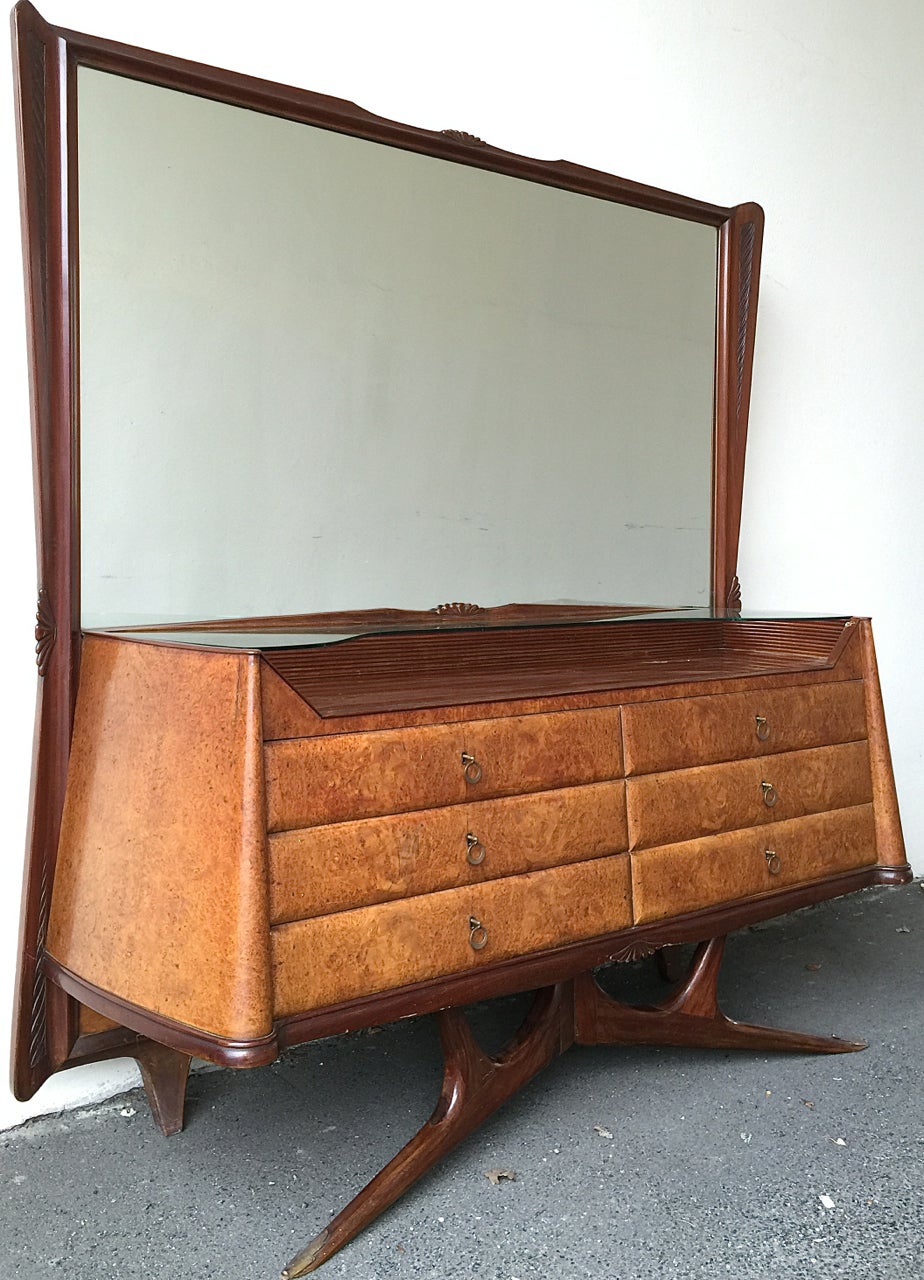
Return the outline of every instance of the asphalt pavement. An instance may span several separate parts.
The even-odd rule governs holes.
[[[317,1274],[354,1280],[689,1280],[842,1277],[859,1280],[924,1279],[924,892],[920,883],[901,889],[874,889],[746,930],[730,938],[721,986],[724,1008],[733,1017],[869,1041],[864,1053],[818,1056],[647,1048],[575,1048],[546,1069]],[[301,1047],[263,1070],[197,1072],[190,1081],[186,1129],[168,1140],[156,1130],[140,1090],[85,1112],[42,1118],[0,1135],[0,1280],[103,1280],[117,1276],[161,1280],[269,1280],[382,1167],[428,1116],[439,1088],[440,1059],[433,1019],[424,1018]],[[523,1000],[507,999],[476,1007],[471,1016],[486,1047],[497,1047],[523,1013]],[[645,1001],[663,991],[650,960],[621,968],[613,977],[627,997]]]

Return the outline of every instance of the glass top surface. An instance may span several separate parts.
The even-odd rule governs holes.
[[[368,636],[439,634],[453,632],[518,630],[528,628],[595,627],[603,625],[678,622],[766,622],[847,619],[843,614],[824,612],[686,608],[656,612],[602,614],[591,618],[561,617],[530,620],[473,620],[436,618],[429,624],[372,624],[359,628],[320,631],[307,629],[263,630],[250,629],[243,623],[229,624],[228,630],[218,629],[219,622],[199,630],[188,624],[158,628],[156,624],[116,630],[90,631],[86,634],[113,635],[123,639],[153,643],[226,649],[259,650],[329,646]]]

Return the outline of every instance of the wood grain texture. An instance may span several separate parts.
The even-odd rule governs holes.
[[[264,1036],[271,1026],[262,764],[257,659],[248,656],[169,651],[98,637],[86,641],[49,934],[49,954],[89,983],[172,1020],[234,1040]]]
[[[844,681],[836,683],[780,689],[756,689],[747,693],[661,701],[623,709],[624,746],[627,775],[642,774],[755,757],[866,738],[866,708],[863,681]],[[758,738],[758,729],[767,734],[765,741]]]
[[[630,849],[644,848],[870,802],[873,794],[866,741],[778,754],[762,760],[746,760],[631,778],[627,784]],[[768,806],[764,796],[764,782],[773,786],[777,802]]]
[[[683,914],[719,904],[770,893],[877,862],[873,806],[868,804],[767,824],[761,827],[644,850],[632,855],[633,898],[636,923],[642,924]],[[777,875],[770,872],[766,855],[768,849],[777,854],[781,864]]]
[[[764,223],[764,212],[755,202],[737,206],[720,231],[718,274],[719,281],[717,320],[714,495],[713,504],[713,598],[718,606],[728,601],[732,608],[740,607],[741,589],[736,575],[750,397],[756,330],[760,264]]]
[[[733,678],[831,667],[844,636],[846,619],[760,619],[743,622],[733,619],[684,617],[541,627],[444,629],[406,633],[363,634],[331,644],[264,650],[264,659],[316,713],[324,717],[445,706],[518,697],[543,698],[721,677]]]
[[[631,922],[629,856],[621,854],[581,863],[277,926],[272,931],[276,1017],[280,1017],[443,975],[490,966],[494,962],[626,928]],[[479,920],[488,934],[483,950],[472,949],[470,919]]]
[[[564,694],[553,697],[517,697],[515,689],[495,700],[397,710],[319,716],[265,661],[262,672],[264,736],[267,740],[334,735],[344,733],[532,714],[557,710],[580,710],[609,705],[617,700],[612,690]],[[818,666],[811,657],[807,668],[754,676],[732,676],[714,671],[704,678],[694,679],[691,670],[681,680],[659,679],[653,684],[620,688],[618,702],[625,706],[677,697],[691,697],[822,684],[863,678],[863,659],[857,619],[841,619],[824,665]]]
[[[14,1009],[13,1086],[16,1097],[25,1101],[60,1063],[60,1053],[76,1036],[77,1008],[48,991],[43,969],[50,899],[65,791],[80,641],[78,613],[79,583],[74,543],[75,441],[75,353],[72,346],[72,246],[69,227],[69,92],[55,32],[30,5],[18,5],[12,14],[24,276],[28,325],[27,331],[39,594],[36,636],[39,671],[28,832]]]
[[[147,1039],[220,1066],[235,1068],[247,1068],[265,1065],[275,1060],[279,1050],[275,1027],[263,1036],[233,1039],[174,1020],[96,986],[66,968],[49,955],[46,960],[51,989],[65,992],[76,1000],[96,1010],[103,1016],[119,1024],[116,1029],[82,1036],[72,1048],[74,1063],[100,1060],[116,1056],[136,1056],[131,1043],[132,1039]],[[99,1051],[101,1046],[115,1045],[119,1052]]]
[[[891,758],[871,624],[868,620],[861,620],[860,629],[865,676],[864,685],[866,700],[877,846],[880,862],[887,866],[909,871],[906,855]]]
[[[444,1057],[443,1081],[438,1102],[429,1120],[383,1170],[283,1269],[282,1280],[295,1280],[319,1267],[404,1192],[443,1155],[477,1127],[505,1100],[514,1094],[557,1055],[569,1048],[574,1039],[572,993],[565,983],[537,992],[527,1018],[499,1057],[488,1057],[477,1043],[460,1009],[441,1010],[437,1017]]]
[[[279,833],[269,837],[270,915],[274,924],[464,885],[624,851],[627,847],[625,784],[619,781],[547,791],[540,793]],[[474,835],[479,842],[471,856],[484,859],[473,866],[470,860],[469,840]]]
[[[466,722],[422,728],[270,743],[264,748],[269,831],[306,827],[617,778],[623,771],[618,707],[585,711]],[[483,772],[479,782],[468,782],[463,772],[462,753],[474,757]]]
[[[81,1004],[79,1008],[78,1026],[79,1036],[95,1035],[118,1028],[120,1024]]]
[[[264,660],[261,670],[262,719],[264,738],[268,740],[313,736],[326,731],[337,731],[337,727],[325,722]]]
[[[592,973],[582,973],[574,982],[575,1040],[582,1044],[637,1044],[738,1049],[767,1052],[832,1053],[853,1052],[866,1048],[866,1043],[739,1022],[726,1017],[718,1003],[718,981],[726,938],[714,937],[698,946],[688,971],[663,1000],[654,1005],[638,1007],[626,1005],[603,991]]]

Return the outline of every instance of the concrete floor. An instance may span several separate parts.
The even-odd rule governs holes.
[[[730,940],[723,983],[725,1008],[732,1016],[870,1040],[865,1053],[815,1057],[668,1049],[580,1048],[559,1059],[320,1271],[326,1276],[509,1280],[667,1280],[824,1276],[866,1280],[924,1278],[924,894],[918,884],[902,890],[872,890],[745,931]],[[143,1094],[132,1094],[88,1112],[38,1120],[0,1136],[0,1277],[4,1280],[98,1280],[118,1276],[179,1280],[225,1275],[240,1280],[268,1280],[382,1166],[429,1114],[439,1082],[439,1058],[432,1020],[423,1019],[304,1047],[262,1071],[200,1073],[191,1080],[185,1132],[166,1140],[154,1129]],[[476,1023],[487,1046],[518,1018],[521,1003],[505,999],[475,1011]],[[643,997],[652,962],[619,972]],[[500,1167],[516,1175],[493,1186],[484,1173]]]

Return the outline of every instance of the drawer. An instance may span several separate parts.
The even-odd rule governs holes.
[[[269,830],[274,831],[307,827],[613,779],[623,775],[618,707],[504,718],[266,743],[264,747]]]
[[[636,923],[645,923],[767,893],[796,884],[809,882],[876,862],[875,829],[871,804],[769,824],[759,828],[645,850],[632,856],[632,876]],[[767,852],[779,859],[774,875]]]
[[[628,706],[623,709],[624,746],[627,775],[641,774],[865,739],[867,735],[863,682],[858,680],[808,686],[670,700]]]
[[[626,850],[625,782],[615,781],[284,832],[269,837],[271,919],[274,924],[579,861]]]
[[[419,982],[478,968],[504,959],[552,948],[625,928],[631,923],[629,855],[625,854],[584,862],[282,925],[271,930],[276,1018]],[[484,932],[473,932],[471,920],[480,922]]]
[[[872,787],[867,743],[861,741],[811,750],[777,754],[764,760],[747,760],[632,778],[627,781],[627,803],[630,849],[645,848],[871,802]]]

